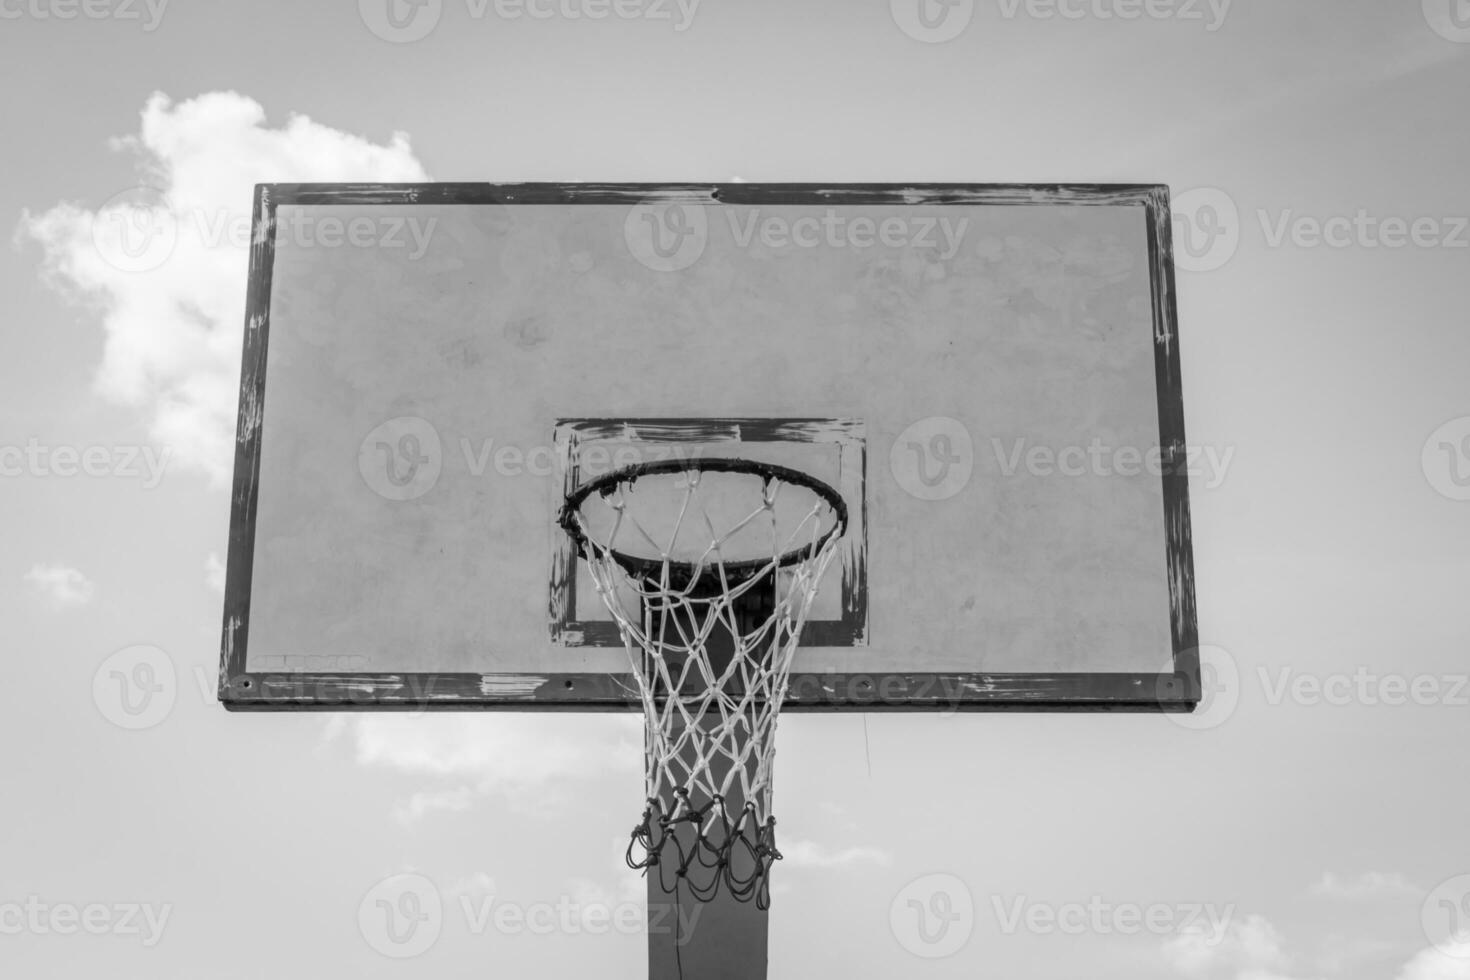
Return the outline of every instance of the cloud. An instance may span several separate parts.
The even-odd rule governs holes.
[[[1470,980],[1470,939],[1443,949],[1427,949],[1419,953],[1406,964],[1397,975],[1396,980]]]
[[[206,558],[204,565],[205,584],[210,591],[220,594],[224,593],[226,578],[226,568],[224,562],[217,553],[210,552]]]
[[[1399,873],[1368,872],[1353,878],[1341,877],[1328,871],[1318,882],[1311,886],[1310,893],[1316,897],[1344,901],[1365,901],[1419,896],[1423,891]]]
[[[43,600],[54,609],[60,609],[84,605],[92,600],[95,590],[93,584],[77,569],[61,564],[36,564],[25,574],[24,579]]]
[[[642,733],[640,716],[547,714],[537,715],[458,714],[394,714],[368,714],[335,720],[324,729],[328,741],[348,740],[358,764],[418,776],[428,784],[395,807],[394,816],[409,823],[435,813],[467,811],[483,798],[496,795],[531,813],[575,797],[577,781],[611,776],[634,781],[641,780]]]
[[[236,92],[212,92],[175,105],[163,94],[153,94],[142,110],[139,132],[111,141],[111,148],[134,157],[140,188],[114,188],[102,195],[110,201],[93,209],[66,201],[40,214],[23,214],[17,238],[40,243],[45,279],[66,295],[96,311],[105,334],[104,354],[94,382],[103,397],[143,412],[152,437],[171,449],[180,465],[206,473],[216,485],[224,485],[231,469],[244,305],[249,220],[254,183],[290,181],[411,181],[428,179],[402,133],[380,145],[293,114],[280,128],[269,128],[261,104]]]
[[[444,893],[450,897],[468,896],[475,897],[493,897],[497,891],[497,886],[495,880],[485,872],[481,871],[459,880],[444,889]]]
[[[1235,980],[1297,980],[1298,975],[1290,970],[1291,965],[1280,934],[1270,922],[1260,915],[1248,915],[1241,919],[1230,922],[1223,935],[1204,924],[1183,931],[1165,942],[1163,954],[1176,973],[1199,978],[1231,978]]]
[[[1384,939],[1371,938],[1358,934],[1351,935],[1335,933],[1325,937],[1318,952],[1313,956],[1313,962],[1322,973],[1333,975],[1349,971],[1368,961],[1381,961],[1401,947]]]
[[[472,786],[460,786],[441,790],[417,792],[394,808],[394,817],[404,824],[412,824],[430,813],[441,812],[461,812],[469,810],[480,795]]]
[[[893,857],[886,851],[872,846],[856,846],[839,849],[829,849],[818,843],[804,840],[786,841],[778,839],[777,844],[783,858],[782,864],[800,868],[844,868],[866,863],[885,867],[891,865]]]
[[[645,876],[628,869],[625,865],[616,872],[615,884],[611,886],[589,878],[574,878],[569,880],[566,892],[576,904],[584,908],[598,907],[610,909],[625,905],[642,906],[646,900],[648,886]]]

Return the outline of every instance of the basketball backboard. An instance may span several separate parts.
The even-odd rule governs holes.
[[[1190,710],[1199,695],[1187,480],[1167,190],[1159,186],[400,184],[258,186],[255,209],[219,697],[230,709],[481,708],[597,710],[639,706],[621,637],[559,517],[570,492],[610,471],[669,459],[727,457],[803,472],[840,493],[848,520],[800,638],[786,709]]]

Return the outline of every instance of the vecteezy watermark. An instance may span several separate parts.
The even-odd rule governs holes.
[[[1366,666],[1359,666],[1350,671],[1336,671],[1325,674],[1298,671],[1288,666],[1272,669],[1262,666],[1257,668],[1258,678],[1267,704],[1273,706],[1289,703],[1299,706],[1428,707],[1470,707],[1470,674],[1407,674],[1376,671]]]
[[[1281,248],[1386,251],[1405,249],[1470,249],[1470,216],[1449,214],[1431,215],[1377,214],[1360,207],[1349,213],[1305,214],[1293,208],[1256,208],[1255,217],[1264,246],[1273,250]],[[1209,272],[1226,265],[1242,245],[1244,226],[1239,208],[1231,196],[1219,188],[1198,188],[1176,196],[1172,204],[1173,241],[1177,267],[1190,272]]]
[[[0,478],[76,478],[141,479],[143,487],[150,490],[158,486],[172,457],[172,447],[122,445],[106,446],[48,445],[33,437],[23,445],[0,445]]]
[[[152,187],[133,187],[115,194],[101,205],[92,217],[91,230],[94,247],[104,262],[121,271],[131,273],[145,272],[162,266],[173,253],[179,239],[179,223],[164,193]]]
[[[1238,208],[1230,196],[1218,188],[1205,187],[1191,190],[1174,197],[1171,207],[1174,253],[1177,266],[1182,270],[1192,272],[1209,272],[1224,266],[1234,255],[1240,245],[1241,231]]]
[[[1455,43],[1470,44],[1470,0],[1422,0],[1422,8],[1425,19],[1431,28],[1442,37]]]
[[[1463,416],[1447,422],[1434,431],[1425,442],[1421,454],[1421,468],[1431,487],[1445,498],[1456,501],[1470,501],[1470,416]]]
[[[492,932],[499,935],[604,935],[613,934],[629,936],[673,934],[677,945],[685,945],[692,938],[703,910],[702,903],[694,902],[684,906],[673,903],[611,902],[581,900],[564,894],[551,901],[515,901],[492,895],[461,895],[458,900],[469,932],[474,936]]]
[[[792,678],[788,692],[791,701],[804,707],[819,705],[866,708],[887,705],[912,707],[917,702],[934,709],[934,714],[944,717],[958,712],[964,704],[967,685],[963,680],[947,675],[906,675],[851,673],[824,673],[820,675],[800,675]]]
[[[1213,446],[1187,446],[1179,463],[1172,468],[1165,465],[1163,449],[1158,446],[1116,446],[1103,443],[1101,437],[1094,437],[1085,447],[1081,445],[1050,446],[1030,443],[1027,439],[1015,439],[1007,446],[999,437],[991,440],[995,460],[1003,477],[1012,477],[1022,472],[1038,477],[1134,477],[1142,475],[1160,477],[1168,473],[1184,473],[1207,489],[1215,489],[1222,484],[1235,452],[1234,446],[1221,450]]]
[[[571,453],[568,445],[558,447],[539,445],[526,448],[512,444],[499,444],[491,437],[477,443],[462,437],[459,444],[466,470],[473,477],[483,476],[492,469],[496,476],[512,478],[526,476],[541,478],[566,475],[571,466]],[[702,446],[676,443],[650,444],[594,444],[579,447],[576,456],[577,475],[583,481],[644,463],[674,459],[687,460],[700,457]]]
[[[927,959],[936,959],[951,956],[963,949],[971,937],[975,924],[975,908],[972,894],[963,880],[951,874],[935,873],[918,877],[906,885],[894,896],[890,906],[890,929],[898,944],[912,955]]]
[[[942,43],[953,39],[963,32],[969,24],[974,14],[975,0],[890,0],[890,14],[896,25],[911,38],[926,43]]]
[[[359,903],[358,914],[359,931],[369,946],[382,955],[394,958],[410,958],[426,952],[437,942],[443,927],[443,903],[439,890],[431,880],[419,874],[399,874],[384,879],[370,888]]]
[[[382,40],[392,43],[409,43],[421,40],[429,35],[439,23],[443,9],[443,0],[358,0],[359,16],[370,32]]]
[[[1462,874],[1442,882],[1431,891],[1421,906],[1421,922],[1425,935],[1436,949],[1448,956],[1460,959],[1470,958],[1470,874]]]
[[[211,250],[226,246],[242,250],[251,245],[253,230],[250,212],[230,209],[178,208],[160,191],[147,187],[134,187],[115,195],[99,207],[90,225],[95,249],[104,261],[118,270],[133,273],[147,272],[165,264],[183,241]],[[430,247],[439,218],[409,215],[363,214],[320,213],[302,208],[285,208],[277,212],[272,243],[277,250],[354,248],[402,252],[410,262],[420,260]]]
[[[688,268],[702,256],[708,237],[708,220],[704,207],[696,205],[653,201],[643,203],[631,208],[624,221],[624,241],[630,252],[639,263],[657,272],[674,272]]]
[[[472,17],[483,17],[487,5],[498,18],[511,21],[525,19],[538,20],[599,21],[611,18],[622,20],[638,20],[669,23],[675,32],[682,33],[691,27],[701,0],[465,0]]]
[[[936,416],[921,419],[909,426],[894,440],[890,452],[890,469],[898,485],[910,495],[921,500],[934,501],[945,500],[961,492],[970,481],[974,465],[973,441],[968,430],[961,422],[949,417]]]
[[[1303,249],[1324,247],[1332,249],[1394,250],[1409,247],[1424,249],[1470,249],[1470,217],[1449,215],[1404,217],[1375,215],[1360,207],[1352,214],[1317,216],[1297,213],[1294,209],[1283,209],[1276,213],[1260,208],[1257,215],[1267,246],[1274,249],[1288,244]]]
[[[1216,946],[1226,938],[1235,909],[1234,904],[1221,907],[1207,903],[1153,903],[1113,902],[1095,894],[1084,901],[1056,902],[1035,901],[1025,896],[1004,897],[993,894],[991,904],[1000,933],[1011,935],[1023,932],[1037,935],[1172,936],[1186,932],[1198,935],[1204,946]]]
[[[277,212],[274,243],[277,250],[354,248],[393,251],[402,250],[409,261],[417,261],[427,252],[438,223],[438,217],[421,218],[414,216],[320,214],[297,208],[289,208]],[[198,238],[208,247],[216,247],[223,242],[243,249],[250,242],[251,220],[249,216],[231,212],[210,212],[195,210],[187,214],[198,230]]]
[[[170,0],[0,0],[0,20],[17,20],[21,19],[71,21],[79,18],[87,20],[111,20],[140,23],[144,32],[154,32],[161,22]]]
[[[357,707],[389,702],[396,709],[432,703],[439,679],[412,675],[399,682],[384,685],[381,691],[359,681],[347,680],[344,676],[368,672],[372,666],[370,658],[358,654],[334,655],[291,654],[251,657],[249,686],[239,677],[228,683],[234,702],[246,702],[254,698],[342,705]],[[150,645],[138,645],[115,652],[103,661],[93,675],[93,700],[100,713],[116,726],[131,730],[153,728],[171,717],[180,697],[191,691],[201,705],[216,704],[221,681],[218,663],[211,661],[177,666],[165,651]],[[269,690],[262,693],[255,679]]]
[[[1199,702],[1192,713],[1165,712],[1165,717],[1179,727],[1197,731],[1214,729],[1226,723],[1234,714],[1240,702],[1242,686],[1239,668],[1233,656],[1224,648],[1213,645],[1203,644],[1191,651],[1198,661],[1200,692]],[[1171,658],[1159,668],[1160,684],[1166,683],[1165,678],[1171,677],[1175,668],[1175,659]]]
[[[969,218],[954,219],[947,215],[891,216],[879,219],[867,216],[848,216],[829,208],[820,215],[805,215],[793,218],[783,215],[763,214],[760,208],[751,208],[742,215],[735,209],[727,209],[725,215],[736,247],[746,249],[757,243],[769,249],[846,249],[863,250],[877,247],[890,249],[925,248],[937,250],[939,260],[949,260],[958,252],[969,224]]]
[[[418,416],[402,416],[379,424],[364,437],[358,448],[359,473],[369,489],[388,500],[401,501],[416,499],[431,491],[442,477],[446,462],[463,467],[462,472],[470,477],[535,478],[563,478],[574,468],[579,481],[594,478],[642,463],[698,458],[704,450],[699,444],[665,443],[592,443],[578,446],[574,459],[570,444],[521,446],[492,437],[477,440],[463,435],[457,441],[458,456],[446,451],[435,425]]]
[[[1032,443],[1023,437],[1009,442],[993,437],[991,447],[997,471],[1006,479],[1022,474],[1043,478],[1122,477],[1186,475],[1208,490],[1222,484],[1234,456],[1234,447],[1188,446],[1178,455],[1176,464],[1166,464],[1164,450],[1156,444],[1145,446],[1120,446],[1104,443],[1101,437],[1094,437],[1086,444],[1052,446]],[[972,435],[962,423],[946,416],[924,418],[908,427],[891,445],[890,469],[902,489],[921,500],[944,500],[962,491],[971,478],[975,462]]]
[[[223,696],[235,705],[302,703],[350,708],[389,707],[410,717],[426,713],[443,693],[444,681],[436,676],[409,675],[402,680],[380,683],[344,676],[369,670],[372,663],[351,658],[271,658],[267,664],[257,665],[252,661],[250,674],[233,676],[225,679]],[[194,672],[202,697],[211,701],[219,689],[220,679],[217,668],[211,671],[199,665]],[[336,659],[338,666],[311,666]],[[283,659],[290,665],[283,667],[279,665]]]
[[[1379,670],[1363,665],[1324,672],[1304,670],[1288,665],[1258,665],[1252,674],[1243,675],[1235,659],[1222,647],[1202,645],[1197,650],[1200,668],[1201,700],[1193,714],[1166,714],[1170,721],[1182,727],[1199,730],[1217,728],[1231,718],[1253,684],[1260,689],[1251,693],[1269,709],[1288,705],[1305,708],[1470,708],[1470,673],[1403,673]],[[1161,668],[1161,677],[1173,669],[1172,660]]]
[[[31,895],[22,901],[0,901],[0,936],[31,935],[41,936],[50,935],[68,936],[80,933],[96,936],[119,936],[137,940],[146,948],[152,948],[161,941],[173,908],[172,904],[91,902],[83,904],[67,902],[46,902],[36,895]]]
[[[394,501],[405,501],[415,499],[429,492],[438,481],[443,465],[442,445],[436,428],[425,419],[413,415],[391,419],[379,425],[366,435],[360,444],[358,458],[359,471],[365,483],[375,494]]]
[[[471,936],[568,935],[673,935],[680,946],[693,938],[703,909],[701,903],[678,904],[596,900],[564,894],[549,900],[524,901],[484,892],[449,894],[456,900],[448,903],[433,880],[415,872],[392,875],[371,886],[358,905],[359,932],[371,948],[391,958],[410,958],[427,952],[438,941],[453,913],[462,917],[462,929]]]
[[[602,21],[610,19],[668,24],[678,33],[686,32],[692,25],[701,0],[464,0],[464,13],[470,20],[479,21],[491,17],[507,21]],[[439,24],[444,12],[444,0],[358,0],[359,15],[370,32],[381,39],[393,43],[411,43],[427,37]]]
[[[993,0],[1002,19],[1011,21],[1023,18],[1040,21],[1127,21],[1150,20],[1201,24],[1208,33],[1217,32],[1223,25],[1234,0]],[[926,43],[942,43],[958,36],[972,21],[976,5],[975,0],[890,0],[890,14],[895,23],[908,36]]]
[[[169,716],[176,701],[178,690],[177,673],[172,659],[160,648],[149,645],[134,645],[115,652],[105,659],[94,672],[92,689],[94,703],[103,717],[118,727],[129,730],[141,730],[156,726]]]
[[[1021,16],[1038,20],[1096,20],[1107,21],[1166,20],[1202,24],[1206,32],[1214,33],[1223,25],[1234,0],[996,0],[1002,16],[1009,21]]]
[[[893,215],[881,218],[846,215],[834,209],[798,215],[767,212],[757,207],[745,208],[720,208],[732,243],[738,249],[762,248],[772,250],[848,249],[861,250],[876,248],[899,250],[914,248],[932,249],[941,261],[951,259],[959,251],[970,223],[968,218],[955,219],[948,215]],[[659,272],[679,271],[692,265],[703,255],[711,233],[708,213],[703,205],[673,202],[646,202],[631,209],[624,222],[624,239],[632,255],[644,266]]]

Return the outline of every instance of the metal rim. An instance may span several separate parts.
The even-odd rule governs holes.
[[[610,472],[583,485],[567,496],[557,522],[573,541],[580,556],[588,560],[590,543],[575,518],[581,506],[593,493],[608,496],[620,485],[629,485],[646,476],[694,472],[724,472],[758,476],[768,483],[774,480],[808,489],[828,503],[836,518],[832,527],[813,542],[783,553],[776,561],[776,568],[791,566],[820,553],[830,540],[845,533],[848,517],[846,502],[837,490],[807,473],[785,466],[738,458],[712,457],[706,458],[664,460],[637,464]],[[644,577],[657,576],[666,564],[673,571],[688,575],[700,567],[690,561],[639,558],[611,548],[612,557],[628,572]],[[736,577],[753,574],[771,565],[771,559],[761,559],[719,563],[726,575]]]

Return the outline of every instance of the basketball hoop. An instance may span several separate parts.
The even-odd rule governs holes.
[[[822,577],[847,526],[847,505],[837,490],[799,470],[742,459],[708,458],[640,463],[593,480],[568,495],[559,519],[586,563],[599,596],[616,622],[629,655],[646,721],[645,771],[647,807],[627,849],[629,867],[657,873],[667,892],[685,881],[699,900],[710,901],[723,884],[735,899],[769,907],[769,867],[781,856],[776,847],[771,802],[775,731],[800,633]]]

